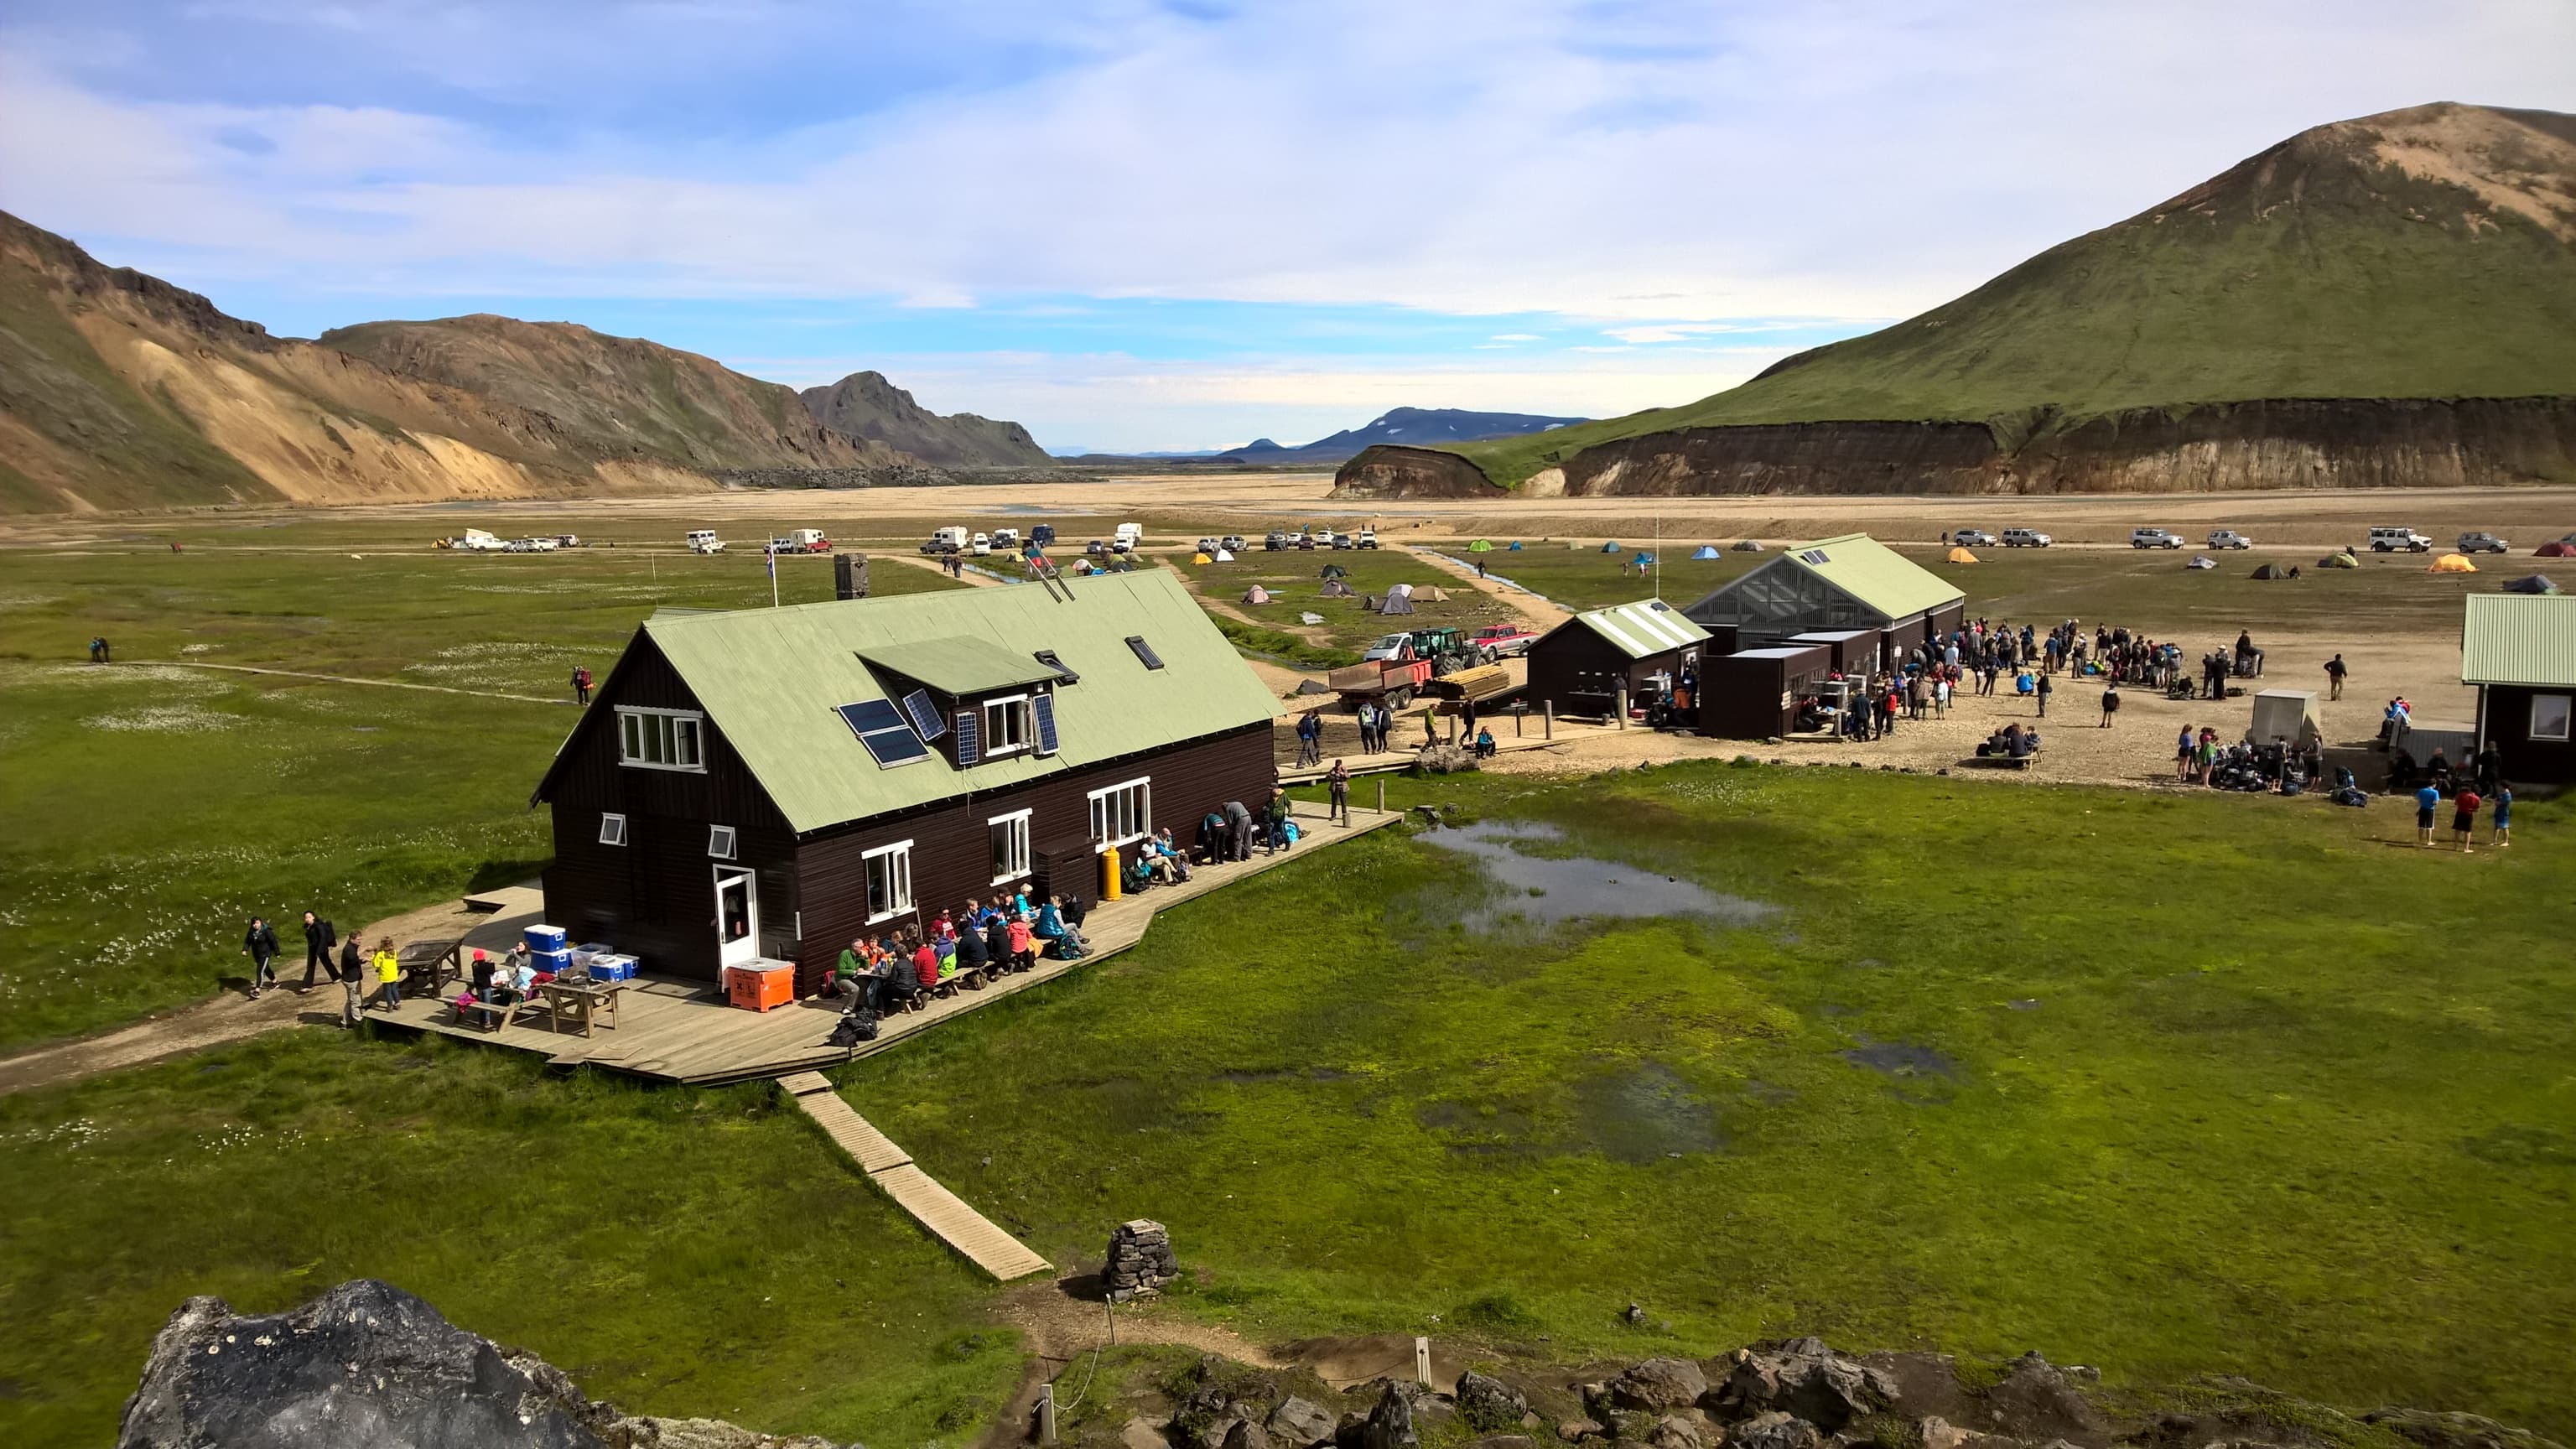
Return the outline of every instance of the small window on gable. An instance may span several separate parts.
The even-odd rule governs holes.
[[[735,827],[724,825],[711,825],[707,852],[712,859],[731,860],[736,857],[737,833]]]
[[[1125,643],[1148,670],[1160,670],[1165,667],[1164,663],[1143,636],[1126,636]]]
[[[627,843],[627,819],[625,815],[614,813],[602,813],[597,843],[604,846],[624,847]]]

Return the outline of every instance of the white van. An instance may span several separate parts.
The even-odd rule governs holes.
[[[1123,554],[1132,552],[1141,547],[1143,532],[1142,525],[1134,522],[1122,522],[1116,526],[1110,545],[1113,552]]]
[[[2368,547],[2375,552],[2428,552],[2432,546],[2432,539],[2406,526],[2374,526],[2368,530]]]
[[[2028,547],[2047,548],[2053,543],[2052,535],[2028,528],[2008,528],[2003,531],[2002,538],[2003,545],[2007,547]]]
[[[713,530],[693,530],[686,535],[687,546],[693,554],[713,554],[723,552],[726,546]]]
[[[2131,547],[2139,549],[2159,548],[2168,549],[2177,549],[2183,546],[2183,540],[2176,534],[2164,528],[2152,527],[2134,529],[2130,537]]]

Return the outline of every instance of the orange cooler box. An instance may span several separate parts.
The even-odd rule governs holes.
[[[726,968],[725,977],[729,1000],[733,1006],[764,1012],[772,1008],[792,1004],[794,968],[788,963],[764,963],[756,966]]]

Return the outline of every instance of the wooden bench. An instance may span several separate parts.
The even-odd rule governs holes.
[[[512,1024],[521,1003],[503,1004],[478,1000],[465,1000],[461,998],[451,1003],[459,1024],[472,1024],[479,1030],[496,1032]]]

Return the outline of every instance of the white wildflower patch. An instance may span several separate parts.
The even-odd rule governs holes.
[[[81,721],[84,728],[103,731],[187,734],[215,732],[235,728],[246,722],[239,717],[208,710],[193,702],[148,707],[87,717]]]
[[[181,647],[180,653],[191,655],[198,655],[212,652],[221,648],[221,645],[207,642],[193,642]]]

